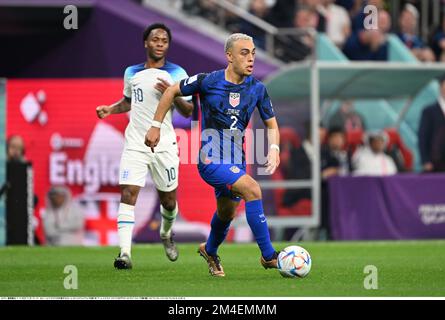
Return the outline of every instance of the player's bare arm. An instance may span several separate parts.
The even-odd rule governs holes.
[[[125,113],[131,110],[131,99],[127,98],[128,97],[123,97],[122,99],[115,103],[111,105],[102,105],[97,107],[96,110],[97,116],[101,119],[105,118],[111,114]]]
[[[154,147],[156,147],[159,142],[160,136],[160,125],[154,125],[157,124],[161,124],[164,119],[167,113],[170,109],[175,98],[182,95],[180,88],[179,83],[177,83],[167,88],[162,96],[158,105],[153,119],[153,123],[147,133],[145,137],[145,144],[149,147],[154,151]]]
[[[266,173],[273,174],[278,167],[280,163],[279,146],[280,140],[279,129],[277,121],[275,117],[265,120],[264,123],[267,129],[267,133],[269,146],[269,150],[267,158]]]
[[[179,112],[180,112],[180,114],[186,117],[190,117],[192,115],[193,109],[194,107],[192,102],[187,101],[181,97],[176,97],[174,100],[174,104]],[[167,88],[171,86],[166,80],[161,78],[156,78],[160,81],[156,84],[155,88],[162,93],[164,93]]]

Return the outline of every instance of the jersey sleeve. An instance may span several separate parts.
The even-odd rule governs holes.
[[[257,106],[262,120],[264,121],[269,119],[275,117],[275,115],[271,100],[268,94],[267,90],[263,85],[262,87],[262,91],[260,95],[261,98],[259,100]]]
[[[180,81],[180,89],[183,96],[190,96],[194,94],[201,93],[203,92],[203,87],[202,82],[205,77],[206,77],[206,74],[201,73],[188,78],[184,79]]]
[[[177,66],[179,67],[171,74],[174,83],[179,82],[184,79],[188,78],[189,76],[185,70],[181,67]],[[192,100],[192,96],[183,96],[183,99],[187,101],[191,101]]]
[[[131,77],[129,68],[128,67],[125,71],[124,78],[124,83],[123,94],[127,99],[131,99],[131,88],[130,77]]]

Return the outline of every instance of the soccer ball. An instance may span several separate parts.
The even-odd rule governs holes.
[[[307,276],[311,269],[312,261],[310,256],[308,252],[303,248],[299,246],[288,246],[278,254],[278,269],[280,273],[283,277],[293,278],[297,277],[302,278]]]

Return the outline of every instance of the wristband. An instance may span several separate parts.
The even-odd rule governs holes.
[[[162,123],[158,121],[153,120],[151,124],[152,127],[161,128]]]
[[[271,144],[270,147],[270,149],[276,149],[279,153],[280,149],[279,146],[276,144]]]

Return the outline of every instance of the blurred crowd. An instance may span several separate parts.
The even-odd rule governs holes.
[[[401,9],[396,21],[392,21],[390,11],[392,2],[387,0],[230,0],[230,2],[244,9],[255,16],[282,30],[275,38],[274,55],[284,61],[296,61],[304,59],[313,51],[315,42],[310,29],[325,33],[340,50],[351,60],[360,60],[383,61],[388,60],[388,34],[395,34],[418,60],[426,62],[437,61],[445,61],[445,19],[441,19],[442,23],[431,30],[427,38],[422,38],[419,32],[420,18],[420,0],[401,0]],[[203,0],[182,0],[182,9],[189,14],[202,16],[211,21],[222,26],[230,32],[241,32],[253,36],[257,46],[266,49],[266,35],[264,31],[251,23],[226,10],[219,10],[219,6],[213,1]],[[377,29],[365,29],[364,24],[366,16],[364,9],[366,5],[374,5],[378,10]],[[303,32],[288,32],[297,28]]]
[[[315,238],[322,239],[330,239],[329,212],[329,196],[327,184],[328,179],[337,176],[388,176],[400,173],[413,171],[413,152],[405,146],[401,137],[395,128],[388,128],[380,130],[367,130],[363,115],[355,110],[353,101],[344,101],[337,111],[330,117],[325,125],[320,125],[318,132],[321,144],[320,153],[321,185],[321,227],[316,231],[320,234]],[[440,94],[436,102],[424,108],[419,120],[418,145],[423,173],[445,172],[445,75],[439,79],[440,89]],[[281,138],[281,157],[282,161],[277,174],[282,179],[291,180],[295,179],[306,180],[312,177],[311,165],[314,154],[314,149],[309,121],[305,125],[304,135],[300,138],[296,130],[290,127],[280,128]],[[310,213],[311,189],[286,189],[283,194],[278,195],[279,199],[276,199],[278,215],[305,215]]]

